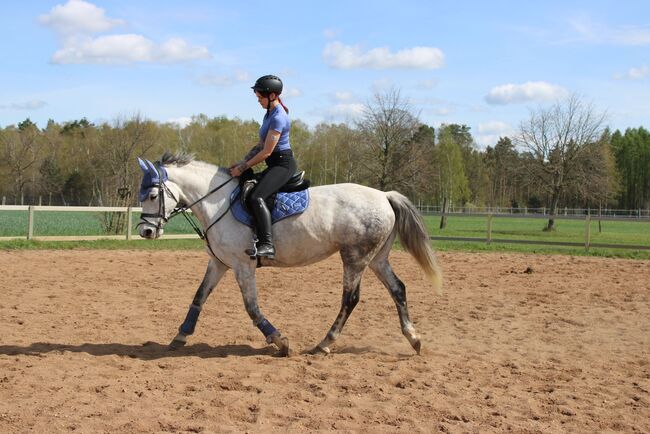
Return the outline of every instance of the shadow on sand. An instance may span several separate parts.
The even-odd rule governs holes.
[[[36,356],[51,353],[61,353],[65,352],[80,353],[85,353],[95,356],[115,355],[145,360],[151,360],[178,357],[222,358],[230,356],[241,357],[267,355],[273,355],[276,351],[273,347],[255,348],[248,345],[240,345],[236,344],[213,346],[202,343],[190,345],[174,350],[170,350],[168,345],[149,341],[140,345],[131,345],[115,343],[86,343],[78,345],[74,345],[51,343],[34,343],[28,346],[0,345],[0,355],[23,355]]]

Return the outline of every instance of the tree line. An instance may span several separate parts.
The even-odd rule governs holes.
[[[453,206],[471,206],[547,208],[554,214],[560,207],[601,207],[637,209],[650,207],[650,133],[643,127],[611,132],[604,124],[605,118],[578,97],[573,96],[550,107],[533,110],[513,137],[502,137],[492,146],[479,149],[468,126],[461,124],[444,124],[437,128],[422,123],[398,90],[375,94],[366,105],[363,116],[354,124],[322,123],[311,128],[299,120],[292,122],[291,140],[299,165],[315,185],[349,182],[359,183],[383,190],[399,190],[417,203],[439,205],[446,201]],[[44,126],[38,126],[29,119],[0,129],[0,193],[6,204],[33,204],[119,206],[137,205],[137,191],[141,175],[135,158],[140,155],[155,161],[165,150],[191,151],[199,159],[225,167],[238,160],[258,141],[259,121],[223,117],[194,116],[190,124],[182,128],[174,124],[151,121],[139,114],[96,125],[84,119],[60,123],[51,120]]]

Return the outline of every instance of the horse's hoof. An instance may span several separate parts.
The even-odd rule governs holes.
[[[282,337],[279,333],[270,336],[270,340],[278,349],[277,356],[282,357],[286,357],[290,355],[289,342],[287,337]]]
[[[279,349],[277,353],[276,354],[277,357],[288,357],[290,354],[290,350],[288,346],[289,345],[286,345]]]
[[[421,351],[421,342],[420,340],[416,340],[412,345],[417,354],[420,355]]]
[[[318,345],[308,352],[311,355],[329,355],[331,350],[327,347],[322,347]]]
[[[169,350],[176,350],[181,348],[185,346],[186,345],[186,341],[174,339],[175,340],[172,340],[168,347]]]

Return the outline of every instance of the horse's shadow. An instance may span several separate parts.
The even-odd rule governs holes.
[[[236,344],[213,346],[204,343],[192,344],[172,351],[168,345],[149,341],[143,344],[98,343],[87,343],[75,345],[52,343],[33,343],[28,346],[0,345],[0,355],[7,355],[12,356],[21,355],[36,356],[60,352],[85,353],[95,356],[103,356],[114,355],[144,360],[153,360],[177,357],[224,358],[229,356],[242,357],[269,355],[274,355],[275,351],[273,347],[255,348],[248,345]]]

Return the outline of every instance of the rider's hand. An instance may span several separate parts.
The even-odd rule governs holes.
[[[235,167],[231,167],[230,172],[231,176],[234,177],[239,177],[242,173],[238,165],[233,166]]]

